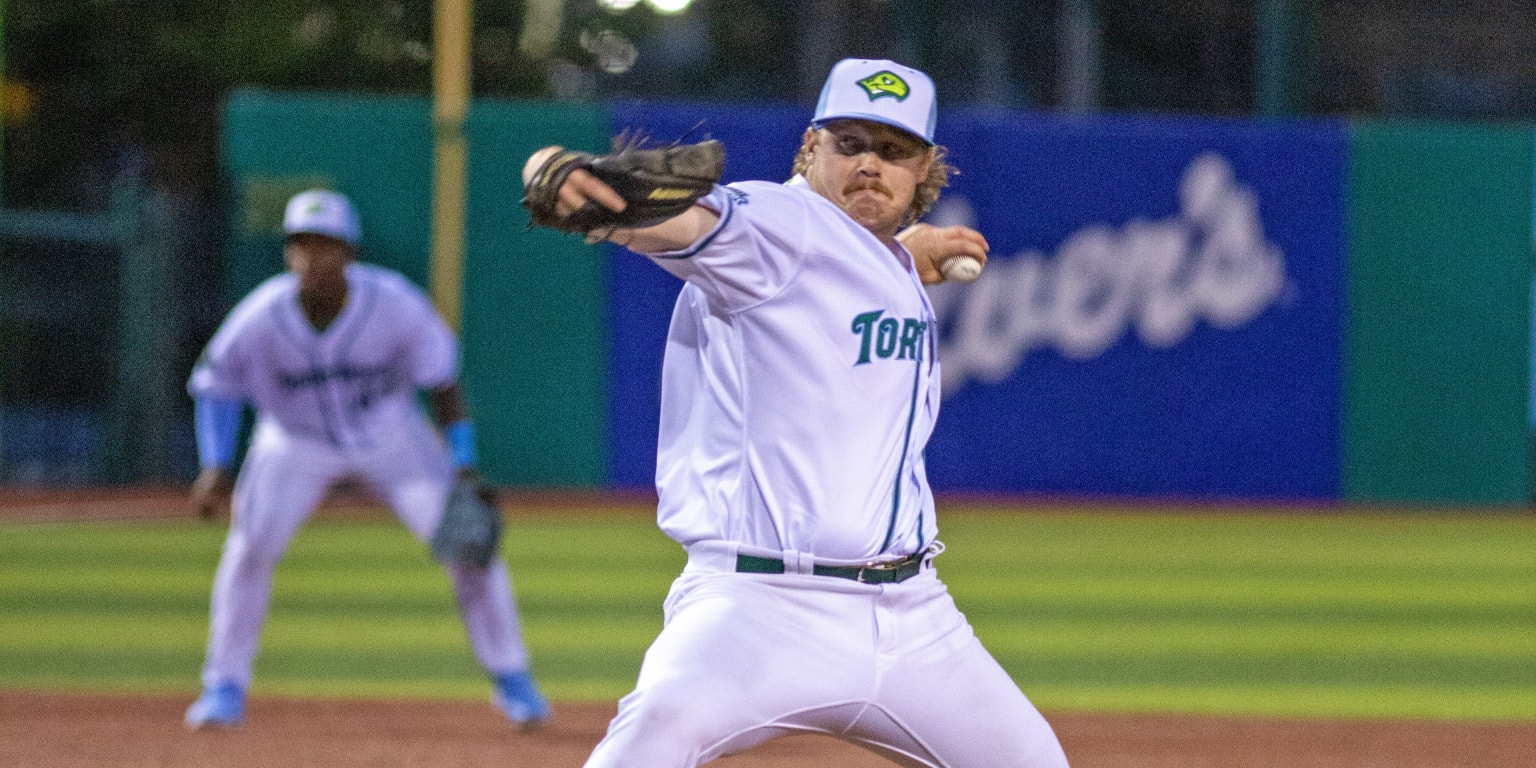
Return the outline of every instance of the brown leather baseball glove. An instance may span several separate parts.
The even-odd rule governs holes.
[[[709,140],[693,144],[676,143],[658,147],[646,147],[643,141],[622,135],[614,139],[613,153],[598,155],[564,149],[547,160],[525,187],[522,203],[531,213],[531,224],[587,235],[594,230],[647,227],[663,222],[680,214],[713,189],[723,172],[725,157],[723,145],[719,141]],[[624,211],[616,212],[591,201],[566,217],[558,214],[559,190],[569,175],[577,169],[584,169],[614,189],[628,203]]]

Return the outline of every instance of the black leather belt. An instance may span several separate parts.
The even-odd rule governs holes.
[[[841,578],[866,583],[900,583],[918,574],[925,559],[930,555],[925,550],[896,561],[860,566],[834,566],[814,565],[812,571],[814,575]],[[785,572],[785,562],[780,559],[737,554],[735,571],[741,573],[758,573],[781,574]]]

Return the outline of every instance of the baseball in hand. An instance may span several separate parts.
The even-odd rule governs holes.
[[[975,258],[967,255],[960,255],[945,260],[941,265],[940,269],[946,280],[960,282],[969,282],[975,280],[980,274],[983,268],[981,262]]]

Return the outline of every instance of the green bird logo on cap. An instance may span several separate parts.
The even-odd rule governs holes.
[[[859,85],[863,87],[871,101],[884,97],[892,97],[899,101],[904,100],[910,93],[910,88],[907,82],[897,75],[889,71],[885,70],[858,81]]]

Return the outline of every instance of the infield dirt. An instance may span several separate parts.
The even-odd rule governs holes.
[[[534,732],[515,731],[487,702],[346,701],[252,698],[245,726],[235,731],[187,732],[179,721],[188,700],[182,698],[0,692],[0,765],[33,768],[369,768],[573,768],[580,767],[614,713],[612,705],[556,704],[553,722]],[[1075,768],[1513,768],[1536,764],[1536,724],[1483,724],[1389,721],[1331,721],[1048,713]],[[782,768],[809,766],[876,768],[893,764],[848,744],[823,736],[797,736],[768,743],[751,751],[712,763],[723,768]]]

